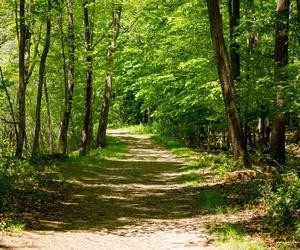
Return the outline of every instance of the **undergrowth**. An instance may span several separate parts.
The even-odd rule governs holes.
[[[220,248],[226,250],[230,249],[235,250],[260,250],[267,249],[267,248],[263,243],[259,242],[257,242],[249,237],[245,229],[237,225],[226,223],[222,223],[214,221],[210,223],[209,228],[209,233],[216,236],[217,238],[217,243]]]
[[[68,191],[73,182],[74,182],[80,177],[75,174],[80,170],[92,172],[96,168],[102,167],[101,162],[121,157],[127,153],[127,144],[119,139],[112,137],[107,137],[107,147],[103,149],[94,149],[86,156],[79,156],[79,152],[72,152],[66,159],[53,159],[50,157],[44,157],[33,163],[29,160],[17,160],[12,157],[2,158],[0,164],[0,231],[10,232],[16,234],[24,230],[25,226],[33,227],[35,222],[34,217],[41,212],[47,212],[48,206],[58,203],[68,195]],[[72,168],[72,174],[66,174],[71,171],[65,171],[66,168]]]

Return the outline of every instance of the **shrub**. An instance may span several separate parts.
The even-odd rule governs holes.
[[[261,200],[267,207],[270,212],[275,215],[278,220],[291,225],[295,223],[295,217],[297,213],[297,209],[299,208],[300,204],[300,180],[297,174],[293,172],[285,174],[282,174],[280,179],[273,185],[268,185],[264,186],[261,190],[262,196]]]

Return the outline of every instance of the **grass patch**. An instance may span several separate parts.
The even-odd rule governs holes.
[[[123,157],[128,151],[127,143],[118,138],[110,136],[106,136],[106,147],[104,148],[99,148],[91,149],[88,155],[86,156],[80,156],[79,154],[79,150],[71,152],[69,156],[69,158],[65,161],[70,161],[74,160],[76,161],[89,158],[95,158],[100,159],[111,160]]]
[[[90,152],[90,155],[93,156],[97,156],[97,158],[108,160],[111,160],[121,158],[125,156],[127,154],[128,150],[128,146],[126,142],[118,138],[110,136],[107,136],[106,140],[107,146],[107,147],[100,149],[96,149]]]
[[[11,234],[11,235],[16,236],[22,236],[23,233],[26,227],[26,225],[25,223],[15,219],[7,219],[5,220],[1,220],[0,223],[0,231]]]
[[[90,151],[88,155],[84,156],[80,156],[78,151],[72,153],[70,157],[64,160],[60,164],[60,169],[58,173],[59,179],[67,182],[72,183],[76,182],[83,174],[87,176],[93,177],[93,175],[99,171],[99,169],[103,168],[105,164],[103,163],[106,161],[116,160],[121,158],[125,156],[128,151],[128,147],[127,143],[118,138],[110,136],[107,136],[106,141],[107,146],[104,148],[97,148]]]
[[[21,236],[23,233],[25,229],[25,223],[14,223],[10,225],[9,225],[7,229],[7,231],[15,236]]]
[[[182,173],[182,178],[181,178],[184,183],[188,185],[194,186],[198,186],[202,184],[203,182],[203,178],[199,172],[198,170],[189,170],[191,171],[186,171]]]
[[[125,129],[130,132],[137,134],[141,134],[152,135],[157,133],[157,131],[155,127],[155,125],[148,125],[146,126],[142,124],[138,124],[140,125],[132,125],[119,128],[121,129]]]
[[[236,250],[260,250],[267,249],[267,247],[263,244],[262,243],[253,241],[247,233],[243,228],[237,225],[226,223],[211,222],[209,226],[209,233],[215,235],[217,238],[217,243],[220,247],[222,249],[231,250],[229,249]]]
[[[220,193],[216,191],[212,190],[208,190],[210,191],[202,191],[199,193],[198,206],[202,209],[211,214],[223,214],[224,212],[225,205],[224,200]]]

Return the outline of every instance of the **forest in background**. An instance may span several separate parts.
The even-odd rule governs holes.
[[[10,174],[8,170],[19,164],[24,165],[36,163],[45,158],[62,158],[75,151],[85,156],[92,148],[105,147],[106,130],[108,126],[115,127],[142,124],[150,131],[178,140],[193,148],[213,152],[225,151],[237,161],[236,169],[260,165],[270,165],[271,172],[285,174],[289,171],[295,171],[291,174],[294,187],[300,184],[299,177],[300,104],[300,0],[279,0],[275,1],[251,0],[206,0],[142,0],[1,0],[0,5],[0,149],[0,184]],[[291,205],[293,212],[285,210],[285,217],[294,216],[300,204],[300,195],[296,188],[291,193],[295,202]],[[291,179],[284,177],[280,180],[288,185]]]
[[[277,10],[275,3],[264,1],[220,1],[224,23],[215,23],[212,33],[224,37],[223,45],[212,46],[210,27],[218,19],[214,12],[210,24],[206,1],[65,1],[8,1],[1,2],[1,155],[6,156],[15,155],[19,158],[46,154],[71,152],[80,148],[83,153],[92,145],[104,146],[104,136],[110,108],[109,123],[115,126],[126,124],[150,124],[163,134],[175,137],[194,147],[233,149],[236,158],[238,154],[235,144],[243,144],[242,148],[271,154],[274,160],[280,164],[285,162],[285,130],[287,130],[287,138],[298,144],[299,137],[299,1],[278,1]],[[230,99],[224,102],[216,65],[222,67],[220,60],[214,54],[221,46],[227,49],[227,65],[221,70],[230,71],[230,80],[223,83],[232,86]],[[236,121],[227,116],[232,110],[235,114]],[[211,6],[211,12],[218,11],[217,6]],[[233,133],[234,127],[240,127]]]
[[[1,101],[2,105],[1,116],[2,155],[31,156],[39,154],[60,153],[65,154],[81,147],[83,152],[93,144],[104,146],[103,132],[107,126],[108,109],[110,105],[110,124],[117,126],[125,124],[153,124],[161,133],[173,136],[195,147],[233,148],[235,154],[236,137],[241,137],[249,149],[269,152],[278,163],[285,163],[284,148],[285,128],[292,142],[299,143],[299,2],[278,1],[277,10],[274,2],[254,1],[221,1],[223,23],[216,23],[211,34],[220,34],[224,39],[223,46],[227,45],[229,66],[231,82],[232,94],[224,103],[216,66],[223,67],[213,53],[219,49],[212,46],[207,3],[200,1],[126,1],[122,2],[100,1],[8,1],[1,2]],[[232,121],[240,127],[239,135],[231,134]],[[228,118],[229,109],[236,113],[237,122]],[[217,20],[216,13],[212,13],[211,25]],[[216,5],[211,7],[211,12],[218,12]]]

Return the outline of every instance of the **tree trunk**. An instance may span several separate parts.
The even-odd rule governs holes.
[[[257,139],[258,146],[260,151],[263,152],[268,148],[267,130],[268,128],[266,123],[267,121],[267,105],[260,105],[259,110],[260,108],[260,116],[258,120],[257,133],[258,131],[258,141]]]
[[[289,19],[289,12],[290,0],[277,0],[277,12],[275,32],[275,51],[274,55],[275,61],[275,83],[277,91],[276,107],[277,111],[272,121],[271,137],[270,146],[270,153],[274,160],[281,164],[285,164],[285,123],[284,114],[282,110],[284,103],[283,82],[287,80],[287,72],[285,68],[288,64],[288,41]]]
[[[60,150],[63,155],[67,155],[67,138],[70,118],[71,116],[73,98],[74,80],[74,75],[75,53],[75,41],[73,13],[73,0],[67,0],[67,11],[68,33],[68,60],[66,69],[67,75],[67,87],[65,95],[66,95],[66,103],[61,124],[60,136],[59,138]]]
[[[68,84],[67,75],[66,56],[65,49],[65,41],[63,29],[63,8],[62,3],[61,1],[60,9],[59,24],[61,36],[61,47],[62,51],[63,65],[64,81],[65,99],[65,107],[67,104],[67,88]]]
[[[99,123],[97,135],[96,139],[96,143],[95,143],[97,147],[104,147],[105,145],[106,132],[108,119],[110,97],[112,88],[113,58],[113,53],[115,49],[117,40],[119,33],[120,25],[121,11],[121,7],[119,7],[113,10],[112,19],[112,25],[111,42],[109,46],[108,45],[107,56],[107,70],[105,78],[104,87],[102,106]]]
[[[14,128],[15,133],[16,137],[18,135],[17,130],[17,123],[15,118],[15,114],[14,111],[13,106],[10,95],[8,91],[7,87],[5,83],[3,72],[1,66],[0,68],[0,73],[1,79],[1,83],[4,89],[9,106],[11,115],[12,121]]]
[[[50,109],[49,97],[48,93],[47,82],[45,78],[44,82],[44,86],[45,98],[47,110],[48,121],[48,125],[49,141],[49,147],[52,154],[54,151],[54,143],[53,136],[52,121]]]
[[[240,62],[239,45],[236,40],[238,36],[238,28],[240,16],[240,0],[228,0],[228,4],[230,23],[230,54],[231,60],[232,76],[233,80],[235,80],[239,81],[240,79]]]
[[[25,138],[26,124],[26,116],[25,109],[26,111],[25,102],[26,83],[25,78],[25,56],[26,36],[25,13],[25,0],[20,0],[19,10],[20,14],[19,17],[20,21],[19,30],[19,37],[20,35],[19,42],[19,84],[17,101],[18,105],[17,113],[18,129],[16,148],[16,156],[18,159],[22,158]]]
[[[293,142],[294,140],[294,143],[298,143],[300,140],[300,122],[298,122],[297,130],[296,131],[293,140],[294,138]]]
[[[35,132],[33,144],[32,154],[32,158],[36,158],[39,153],[39,142],[41,126],[41,108],[42,94],[44,82],[46,61],[50,46],[51,26],[51,19],[50,15],[51,9],[51,0],[48,0],[48,8],[47,10],[48,12],[46,30],[46,34],[45,43],[43,51],[41,58],[39,72],[39,79],[37,95],[36,112],[36,117]]]
[[[92,54],[93,50],[93,46],[92,42],[93,36],[92,26],[90,22],[89,16],[89,12],[88,8],[89,0],[84,0],[84,18],[85,32],[86,54],[87,52],[86,59],[87,66],[86,79],[86,109],[84,121],[84,125],[82,135],[82,142],[80,152],[84,156],[89,150],[92,139],[92,111],[93,89],[93,59]]]
[[[226,49],[225,44],[223,33],[223,28],[222,19],[221,15],[218,1],[214,0],[208,0],[208,8],[212,42],[216,58],[218,72],[222,88],[222,91],[226,110],[228,122],[228,126],[232,144],[233,153],[234,157],[244,165],[249,167],[250,162],[246,146],[244,141],[243,134],[242,126],[233,83],[232,73]]]

